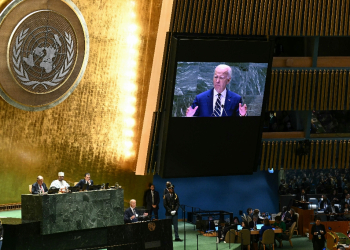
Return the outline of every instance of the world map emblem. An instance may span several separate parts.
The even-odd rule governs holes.
[[[46,94],[56,90],[62,86],[67,78],[71,73],[76,60],[77,50],[77,39],[73,28],[65,17],[53,11],[49,11],[41,10],[33,13],[24,18],[13,33],[9,42],[8,65],[17,84],[25,90],[31,93],[38,94]]]
[[[0,13],[0,32],[1,36],[0,51],[0,98],[0,106],[9,104],[17,108],[27,111],[41,111],[52,108],[66,100],[75,90],[83,79],[88,62],[90,45],[88,28],[84,18],[78,7],[70,0],[53,0],[45,1],[31,0],[11,0]],[[73,100],[66,105],[73,104]]]

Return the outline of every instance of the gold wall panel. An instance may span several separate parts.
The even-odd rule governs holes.
[[[234,35],[266,35],[285,36],[289,35],[298,36],[338,36],[349,35],[348,20],[349,4],[349,0],[243,0],[198,0],[198,2],[193,0],[175,0],[176,7],[174,15],[174,20],[172,24],[171,31],[176,32],[189,32],[187,26],[183,24],[185,20],[196,26],[195,33],[202,33],[223,34]],[[227,18],[218,18],[226,9]]]
[[[45,184],[49,185],[57,176],[58,171],[64,171],[66,180],[71,184],[81,179],[85,172],[90,172],[95,184],[109,182],[111,186],[117,181],[125,190],[125,201],[135,197],[141,206],[144,191],[152,180],[152,176],[135,176],[135,169],[140,136],[140,130],[143,120],[156,38],[162,0],[72,0],[85,17],[90,37],[90,56],[86,71],[80,84],[70,97],[54,108],[39,112],[29,112],[16,109],[0,98],[0,181],[5,188],[0,197],[0,204],[20,201],[20,195],[28,192],[28,185],[35,183],[37,175],[43,175]],[[4,8],[10,1],[0,0],[0,9]]]
[[[309,154],[298,156],[296,153],[299,146],[298,141],[275,141],[271,140],[262,142],[262,153],[260,167],[261,171],[272,168],[280,170],[281,168],[285,170],[288,169],[327,169],[336,168],[340,169],[349,167],[350,147],[350,140],[310,140],[310,150]],[[283,150],[284,154],[281,154]]]

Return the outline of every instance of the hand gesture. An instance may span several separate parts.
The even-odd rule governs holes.
[[[239,103],[239,112],[240,116],[246,116],[247,114],[247,105],[245,104],[244,103],[243,107],[241,103]]]
[[[148,216],[148,213],[144,213],[143,215],[144,217]]]
[[[176,211],[171,211],[171,215],[175,215],[176,213]]]
[[[133,220],[135,217],[135,215],[134,215],[130,217],[130,220]]]
[[[194,108],[193,109],[190,105],[189,109],[188,107],[186,111],[186,116],[189,117],[193,117],[193,116],[198,108],[198,106],[197,106]]]

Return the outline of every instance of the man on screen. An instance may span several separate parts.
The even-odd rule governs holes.
[[[232,71],[231,67],[227,65],[221,64],[216,67],[214,73],[213,82],[214,88],[206,91],[197,95],[194,101],[191,106],[187,109],[186,114],[187,117],[197,116],[200,117],[210,117],[233,116],[247,116],[247,108],[246,104],[242,105],[242,100],[241,96],[233,92],[229,91],[226,87],[229,83],[231,79],[232,75]]]

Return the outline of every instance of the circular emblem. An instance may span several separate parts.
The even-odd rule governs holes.
[[[148,226],[149,231],[154,231],[156,227],[156,224],[154,222],[150,222],[149,221]]]
[[[17,84],[27,91],[36,94],[46,94],[55,90],[62,86],[70,74],[76,61],[77,41],[75,33],[73,28],[65,17],[53,11],[42,10],[31,14],[22,19],[20,23],[13,32],[10,39],[8,49],[8,64],[12,74]]]
[[[45,1],[41,2],[34,0],[14,0],[6,6],[0,14],[0,33],[4,42],[0,44],[0,96],[10,104],[18,108],[29,111],[40,111],[56,106],[68,97],[78,85],[86,69],[89,52],[89,37],[86,23],[81,13],[71,0],[54,0],[48,5]]]

